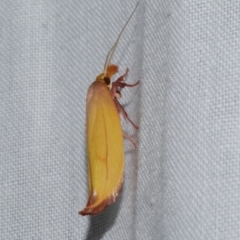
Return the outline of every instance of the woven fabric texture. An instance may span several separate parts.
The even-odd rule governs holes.
[[[127,80],[130,84],[140,79],[140,86],[129,89],[123,89],[121,101],[132,120],[141,127],[136,132],[127,121],[123,121],[123,129],[137,141],[137,150],[125,139],[125,168],[123,189],[116,202],[101,214],[93,217],[83,217],[77,214],[85,205],[87,200],[87,159],[85,133],[85,102],[88,87],[102,71],[106,55],[113,44],[136,3],[132,1],[85,1],[81,0],[65,1],[23,1],[1,0],[0,7],[0,123],[1,198],[0,239],[7,240],[61,240],[69,239],[104,240],[121,239],[138,240],[157,239],[161,240],[240,239],[240,0],[227,1],[191,0],[159,0],[141,1],[133,17],[123,34],[113,59],[122,74],[128,66],[130,70]]]

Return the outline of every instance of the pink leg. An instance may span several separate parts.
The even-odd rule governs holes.
[[[135,149],[136,149],[136,142],[129,136],[124,133],[123,132],[123,136],[129,140],[131,142]]]
[[[125,77],[127,76],[129,69],[127,68],[125,73],[121,76],[114,82],[112,83],[112,87],[110,91],[111,91],[112,96],[116,98],[120,98],[121,96],[120,89],[124,88],[125,87],[133,87],[139,84],[139,81],[138,81],[133,84],[128,84],[123,82]]]
[[[122,116],[130,122],[134,128],[138,129],[138,126],[133,123],[128,116],[127,112],[124,110],[123,106],[119,103],[117,99],[115,98],[114,100],[119,111],[121,112]]]
[[[129,71],[129,69],[127,68],[124,74],[118,78],[115,82],[123,82],[125,77],[126,77]]]
[[[121,95],[120,90],[125,87],[133,87],[139,84],[139,81],[138,81],[133,84],[128,84],[123,82],[125,77],[127,76],[129,69],[127,68],[125,73],[121,76],[114,82],[112,84],[111,93],[117,107],[117,108],[121,114],[122,114],[123,118],[128,120],[134,128],[138,129],[138,126],[132,122],[128,116],[127,112],[125,111],[123,106],[119,103],[117,99],[121,97]],[[133,144],[134,148],[136,148],[136,144],[134,140],[129,136],[124,133],[123,132],[123,136],[126,138]]]
[[[129,84],[123,83],[124,79],[127,75],[129,71],[129,69],[127,68],[124,74],[121,76],[114,82],[112,84],[113,87],[117,87],[124,88],[125,86],[128,87],[133,87],[139,84],[139,81],[137,81],[137,82],[133,84]]]
[[[128,84],[121,82],[116,82],[118,81],[112,83],[113,88],[114,87],[124,88],[125,87],[133,87],[139,84],[139,81],[138,81],[133,84]]]

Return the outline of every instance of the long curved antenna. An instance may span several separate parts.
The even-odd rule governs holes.
[[[110,50],[107,55],[106,60],[104,66],[104,75],[106,74],[107,68],[112,58],[114,52],[118,44],[120,38],[122,34],[128,23],[132,17],[139,3],[140,2],[138,2],[135,7],[133,11],[125,24],[117,38],[116,42],[115,43]]]

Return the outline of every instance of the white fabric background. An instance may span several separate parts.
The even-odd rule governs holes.
[[[130,71],[127,81],[132,83],[139,78],[141,85],[133,89],[124,89],[122,101],[131,118],[141,127],[137,133],[128,123],[123,122],[123,129],[139,142],[136,151],[129,142],[125,140],[125,178],[124,187],[116,203],[100,215],[93,217],[83,217],[77,214],[85,205],[87,200],[87,185],[85,127],[85,100],[88,87],[102,70],[106,55],[135,5],[133,1],[98,1],[1,0],[0,5],[0,137],[1,179],[1,207],[0,238],[5,240],[66,239],[145,239],[240,239],[240,69],[240,0],[227,1],[191,0],[160,0],[142,1],[122,37],[112,62],[119,65],[122,74],[128,66]]]

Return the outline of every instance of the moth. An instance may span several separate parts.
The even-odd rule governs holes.
[[[116,48],[122,33],[133,15],[138,5],[137,4],[121,31],[115,43],[107,55],[103,71],[90,86],[88,90],[86,102],[87,116],[86,116],[88,163],[88,181],[89,197],[85,208],[79,212],[82,215],[93,215],[102,212],[105,208],[116,200],[122,185],[123,180],[124,162],[124,155],[123,136],[130,140],[136,148],[136,143],[130,137],[123,133],[119,113],[132,124],[133,127],[137,129],[139,127],[133,123],[128,116],[122,105],[119,103],[118,98],[121,97],[121,89],[125,87],[133,87],[139,84],[139,80],[133,84],[125,84],[124,80],[128,73],[128,70],[114,82],[111,81],[112,76],[118,72],[118,66],[110,63],[114,52]]]

